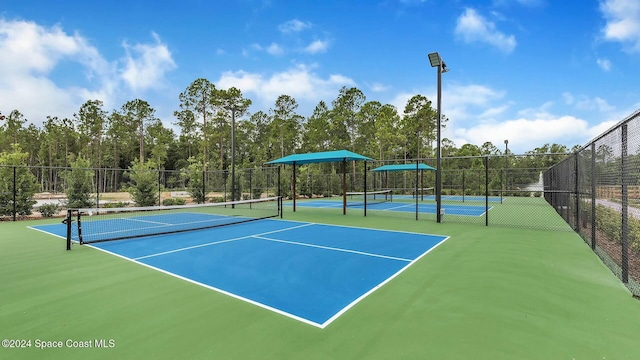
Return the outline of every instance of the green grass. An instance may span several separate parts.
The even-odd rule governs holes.
[[[73,251],[64,251],[64,240],[25,228],[45,221],[0,223],[0,339],[31,339],[33,347],[25,349],[0,348],[0,358],[15,359],[155,358],[160,359],[400,359],[639,359],[640,304],[576,234],[570,233],[452,223],[373,216],[363,217],[361,211],[351,211],[344,217],[340,211],[299,207],[296,213],[285,207],[285,219],[449,235],[450,239],[344,314],[325,329],[320,329],[88,247],[75,245]],[[116,347],[109,349],[34,349],[33,342],[37,340],[78,340],[113,339]]]

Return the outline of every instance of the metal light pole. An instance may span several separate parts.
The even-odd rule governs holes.
[[[442,222],[442,217],[441,210],[442,212],[441,199],[442,186],[441,169],[441,92],[441,74],[450,70],[446,68],[446,65],[437,52],[429,53],[428,56],[431,66],[438,68],[437,75],[437,139],[436,162],[436,219],[438,223]]]
[[[509,191],[508,190],[508,140],[504,140],[505,148],[505,190]]]

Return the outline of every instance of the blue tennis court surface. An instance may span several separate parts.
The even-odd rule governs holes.
[[[392,279],[449,237],[444,236],[337,226],[269,219],[212,229],[141,238],[98,243],[88,245],[172,275],[321,328],[325,327],[362,299]],[[63,237],[65,224],[56,224],[33,227],[38,230]]]
[[[445,214],[468,216],[483,216],[486,211],[485,206],[463,205],[442,204],[440,208],[444,209]],[[381,203],[373,203],[367,204],[367,209],[377,211],[416,212],[416,202],[383,202]],[[343,204],[341,201],[331,200],[304,200],[296,202],[296,206],[322,208],[342,208]],[[418,212],[436,214],[436,203],[418,203]],[[348,205],[350,208],[363,209],[364,205],[360,204]],[[291,203],[285,203],[284,206],[291,206]]]
[[[441,195],[441,200],[452,201],[459,201],[463,202],[465,201],[480,202],[484,202],[488,199],[488,202],[503,202],[503,199],[498,196],[489,196],[487,199],[485,196],[465,195],[466,196],[458,195]],[[419,196],[419,201],[436,201],[435,195],[425,195],[423,196]],[[413,195],[393,195],[393,199],[410,199],[415,200],[415,196],[414,198]]]

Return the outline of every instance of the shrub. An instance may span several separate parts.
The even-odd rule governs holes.
[[[120,201],[116,202],[109,202],[102,205],[101,206],[101,207],[106,208],[117,208],[128,207],[129,203],[127,202]]]
[[[75,161],[71,162],[71,169],[63,173],[63,178],[67,181],[68,185],[66,192],[67,198],[68,198],[67,207],[72,208],[87,208],[92,207],[95,203],[91,198],[91,194],[93,190],[92,182],[94,173],[93,170],[89,169],[90,164],[89,160],[79,156]]]
[[[21,166],[16,168],[11,166],[4,166],[0,168],[0,216],[5,215],[12,215],[15,206],[17,216],[30,215],[32,212],[32,207],[36,202],[33,197],[38,187],[35,176],[27,169]],[[4,152],[0,153],[0,164],[17,166],[25,163],[29,153],[21,151],[18,145],[13,145],[13,152]],[[16,184],[13,184],[14,175],[16,180]]]
[[[183,181],[186,182],[188,191],[195,203],[201,204],[206,202],[207,198],[204,192],[204,183],[203,174],[205,169],[204,164],[193,157],[188,158],[189,165],[182,169],[180,175]]]
[[[158,204],[158,184],[157,179],[158,177],[156,169],[157,167],[154,162],[150,160],[144,163],[136,159],[132,163],[129,169],[130,171],[130,176],[134,184],[126,189],[130,194],[133,200],[137,206],[152,206]]]
[[[260,199],[262,195],[262,189],[260,188],[255,188],[251,191],[253,191],[253,198],[256,199]]]
[[[60,205],[53,203],[48,203],[41,205],[38,210],[43,217],[52,217],[58,213],[60,211],[61,207]]]
[[[186,200],[183,198],[167,198],[162,201],[162,204],[165,206],[181,205],[185,205],[186,204]]]

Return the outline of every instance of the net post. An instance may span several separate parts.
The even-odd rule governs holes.
[[[278,205],[279,209],[278,209],[281,220],[283,217],[283,198],[284,197],[280,196],[278,198]]]
[[[71,250],[71,246],[72,228],[72,210],[69,209],[65,218],[62,222],[66,225],[66,250]]]
[[[82,234],[82,228],[81,217],[81,213],[79,210],[77,213],[77,218],[78,236],[78,241],[80,245],[84,244]]]

